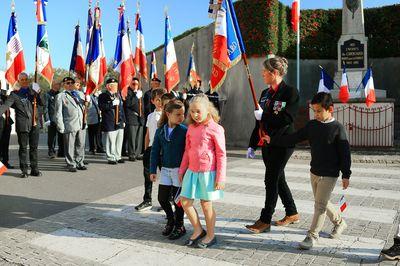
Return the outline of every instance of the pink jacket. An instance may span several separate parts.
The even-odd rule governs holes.
[[[210,119],[207,123],[197,125],[195,124],[189,125],[186,135],[186,139],[185,150],[180,167],[179,173],[184,174],[188,168],[189,169],[194,172],[199,172],[216,171],[216,182],[224,182],[226,178],[226,168],[227,160],[226,156],[225,139],[224,131],[223,127],[216,123],[214,120]]]

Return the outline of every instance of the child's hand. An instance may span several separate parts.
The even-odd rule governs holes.
[[[154,182],[157,180],[157,175],[155,174],[150,174],[150,179],[153,183]]]
[[[342,186],[344,190],[348,188],[349,184],[349,179],[345,178],[343,178],[342,181]]]
[[[216,182],[215,186],[215,190],[223,190],[225,187],[225,183],[223,182]]]
[[[178,174],[178,178],[180,183],[182,184],[183,178],[184,175],[182,174]]]

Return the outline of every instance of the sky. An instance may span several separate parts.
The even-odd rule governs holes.
[[[173,36],[178,35],[189,29],[198,26],[204,26],[213,22],[208,16],[207,12],[209,0],[140,0],[140,11],[142,18],[142,26],[144,31],[146,51],[156,48],[164,42],[164,8],[168,8]],[[48,0],[47,13],[49,43],[53,66],[68,69],[73,45],[74,27],[79,22],[81,26],[81,34],[82,42],[85,43],[88,0]],[[36,36],[36,27],[35,8],[33,0],[15,0],[18,30],[20,35],[24,50],[27,72],[33,72],[34,64]],[[108,63],[113,57],[115,49],[118,25],[118,13],[117,8],[122,0],[99,0],[102,11],[101,19],[103,30],[105,49]],[[5,59],[7,32],[10,16],[10,0],[0,0],[0,70],[5,70]],[[342,0],[303,0],[300,8],[311,9],[341,8]],[[400,0],[364,0],[364,7],[374,7],[395,4],[399,4]],[[131,19],[131,25],[134,25],[134,15],[136,11],[136,0],[126,0],[126,18]],[[293,0],[281,0],[285,5],[290,5]],[[135,34],[132,34],[132,43],[134,47],[136,42]]]

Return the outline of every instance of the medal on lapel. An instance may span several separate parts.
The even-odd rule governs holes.
[[[279,101],[275,101],[274,103],[273,110],[275,115],[276,113],[276,115],[284,109],[286,105],[286,102]]]

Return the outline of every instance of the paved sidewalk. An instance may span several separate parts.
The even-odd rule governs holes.
[[[186,238],[176,241],[171,241],[160,235],[166,220],[164,214],[155,209],[141,213],[136,212],[133,207],[141,201],[143,190],[141,186],[11,229],[0,231],[0,259],[0,264],[11,265],[17,264],[28,265],[211,265],[354,265],[364,264],[399,265],[399,262],[379,261],[379,252],[384,246],[388,247],[392,244],[395,227],[400,220],[400,166],[396,164],[385,166],[364,163],[360,164],[354,163],[350,189],[344,193],[350,206],[344,215],[349,226],[341,240],[333,240],[326,238],[332,227],[327,220],[319,243],[313,251],[299,251],[297,245],[304,237],[312,217],[313,205],[311,189],[308,178],[308,161],[291,160],[287,168],[286,175],[298,208],[301,214],[301,223],[287,227],[273,227],[271,232],[257,235],[251,234],[244,228],[245,224],[252,223],[258,216],[264,200],[263,175],[264,168],[261,160],[248,160],[241,158],[229,157],[227,185],[224,200],[216,203],[218,245],[208,250],[195,249],[182,246]],[[336,204],[343,193],[338,183],[333,195],[332,202]],[[282,205],[278,203],[275,219],[281,218],[284,214]],[[186,219],[186,225],[190,233],[191,227]]]

